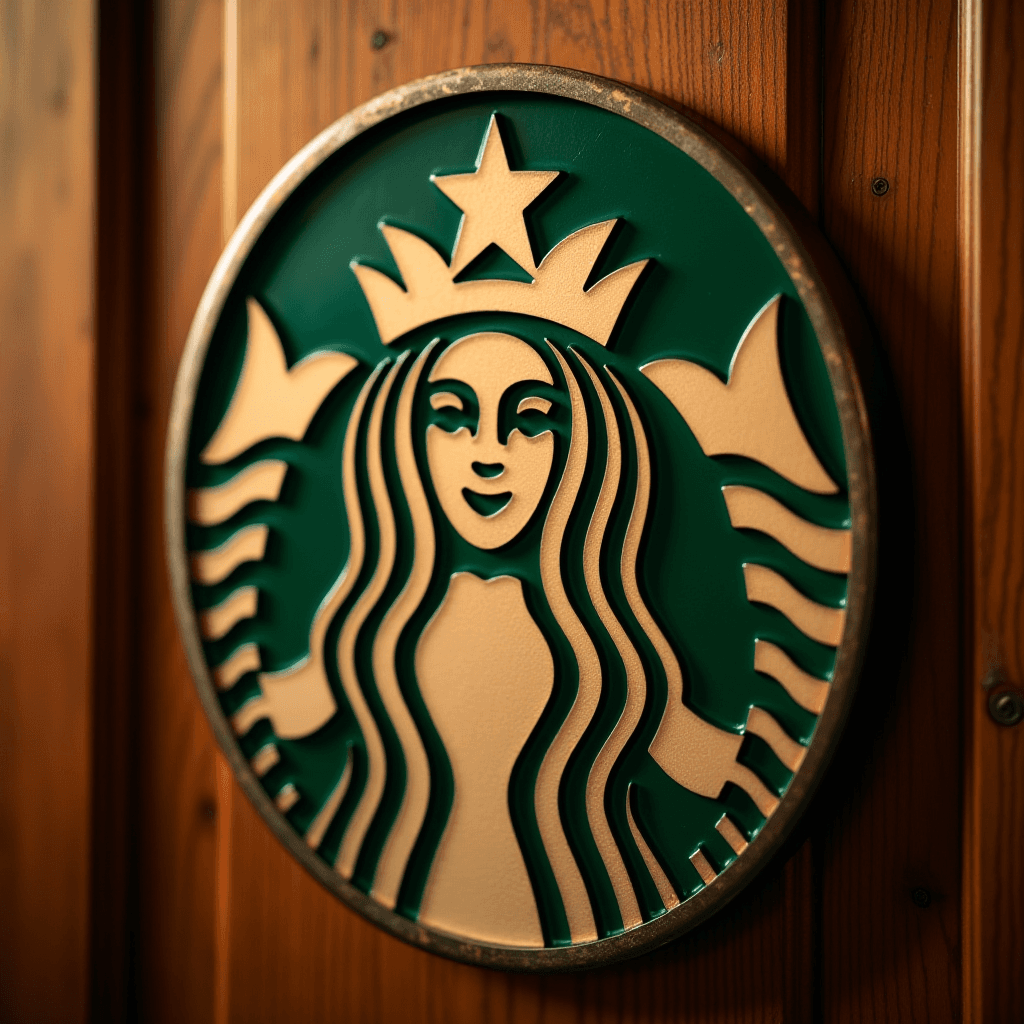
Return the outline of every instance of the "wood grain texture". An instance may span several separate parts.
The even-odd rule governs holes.
[[[0,43],[0,462],[0,802],[0,1020],[83,1022],[87,1017],[91,686],[94,308],[93,226],[95,175],[93,4],[84,0],[45,4],[26,1],[5,6]]]
[[[137,706],[139,763],[136,790],[138,905],[136,978],[139,1020],[199,1023],[212,1020],[215,980],[216,852],[217,786],[215,744],[196,698],[172,613],[164,555],[163,512],[164,447],[171,392],[189,324],[221,248],[221,4],[216,0],[176,0],[155,5],[153,35],[155,80],[147,192],[150,197],[148,236],[151,281],[145,310],[146,332],[138,347],[138,403],[136,407],[138,515]]]
[[[960,526],[958,318],[956,240],[957,164],[957,7],[953,0],[865,0],[825,5],[823,225],[862,296],[892,373],[907,450],[892,431],[879,449],[883,482],[882,572],[873,659],[863,677],[859,712],[852,723],[834,792],[842,809],[829,825],[823,856],[823,1019],[833,1022],[953,1021],[959,1018],[959,781],[960,574],[957,556]],[[928,907],[915,906],[910,893],[920,886],[931,894]],[[871,180],[881,175],[891,186],[883,197],[872,195]]]
[[[142,375],[149,413],[140,426],[146,448],[144,568],[143,745],[142,1006],[153,1019],[440,1021],[848,1021],[953,1020],[959,1009],[959,567],[958,358],[956,287],[956,9],[952,0],[824,4],[824,26],[815,3],[728,3],[438,2],[432,4],[258,0],[239,5],[237,122],[238,210],[244,210],[281,165],[314,134],[349,109],[392,86],[448,67],[498,60],[553,62],[618,78],[695,110],[734,135],[783,178],[826,227],[877,324],[900,403],[908,453],[895,444],[892,462],[918,498],[911,525],[889,531],[894,562],[912,545],[910,648],[881,647],[844,755],[826,793],[808,826],[817,838],[763,878],[711,924],[668,950],[624,967],[579,976],[541,978],[505,975],[449,963],[391,940],[342,907],[289,858],[238,791],[217,781],[211,745],[174,634],[158,537],[160,449],[171,381],[189,321],[220,245],[220,117],[226,108],[220,72],[221,4],[170,0],[158,4],[153,326]],[[820,132],[819,31],[824,33],[824,139]],[[916,886],[931,891],[930,907],[917,908],[909,895]],[[876,174],[893,183],[881,200],[869,192]],[[208,813],[220,808],[220,858]],[[368,40],[379,29],[390,39],[378,52]]]
[[[1020,981],[1021,954],[1024,949],[1024,725],[1001,727],[989,716],[986,690],[1011,686],[1024,693],[1024,312],[1024,68],[1024,9],[1008,0],[965,4],[965,85],[962,140],[965,144],[961,205],[964,220],[963,279],[964,424],[968,477],[969,529],[964,539],[972,600],[967,610],[971,647],[966,660],[966,702],[970,725],[966,767],[965,862],[965,1020],[988,1023],[1024,1019],[1024,993]]]
[[[780,175],[810,208],[815,204],[818,172],[818,77],[817,4],[805,0],[662,2],[655,0],[621,3],[546,0],[483,2],[476,0],[441,0],[429,4],[352,0],[346,2],[259,0],[242,5],[239,27],[239,212],[244,211],[283,163],[318,132],[352,108],[393,87],[420,77],[467,64],[519,61],[567,66],[624,81],[698,111],[736,138]],[[371,35],[381,29],[389,41],[380,51],[370,47]],[[791,22],[798,56],[789,47]]]
[[[625,5],[549,3],[326,4],[259,1],[239,6],[238,209],[244,211],[282,164],[313,135],[354,106],[393,86],[450,67],[506,59],[561,64],[625,80],[695,110],[728,130],[786,179],[809,208],[816,208],[818,183],[817,5],[750,3],[636,3]],[[232,801],[230,856],[230,977],[227,983],[230,1020],[496,1021],[813,1021],[817,927],[814,854],[808,843],[701,933],[652,958],[585,976],[538,978],[502,974],[451,963],[403,945],[364,922],[318,886],[275,841],[248,802],[238,794]],[[789,21],[802,25],[803,40],[813,37],[792,80],[787,78]],[[369,37],[380,29],[390,37],[381,51],[372,50]]]

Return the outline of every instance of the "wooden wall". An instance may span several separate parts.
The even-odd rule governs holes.
[[[20,0],[5,7],[0,45],[0,997],[0,1022],[86,1020],[519,1022],[1006,1022],[1024,1019],[1018,966],[1024,941],[1024,731],[996,726],[987,713],[988,684],[1024,686],[1024,399],[1024,210],[1020,184],[1024,153],[1024,11],[1003,0],[515,0],[53,0]],[[340,905],[288,858],[233,783],[198,705],[172,617],[163,552],[163,448],[171,390],[189,323],[226,236],[275,171],[314,134],[359,103],[414,78],[464,64],[513,60],[560,64],[620,79],[698,113],[727,130],[788,185],[829,237],[861,297],[879,340],[878,392],[891,391],[885,418],[883,573],[877,630],[861,699],[839,756],[805,825],[777,863],[710,924],[665,951],[615,969],[564,978],[505,975],[446,962],[384,936]]]
[[[1024,9],[1014,3],[966,4],[962,26],[962,65],[971,72],[962,76],[962,173],[963,401],[967,500],[964,541],[970,599],[965,607],[969,646],[964,678],[967,743],[965,763],[965,871],[964,875],[965,1019],[979,1021],[1024,1021],[1024,988],[1021,984],[1021,954],[1024,944],[1024,724],[1010,728],[994,723],[988,709],[989,698],[1009,686],[1024,694],[1024,282],[1024,195],[1021,172],[1024,154]]]
[[[93,526],[94,214],[94,24],[91,4],[68,1],[14,3],[4,7],[0,37],[0,1021],[84,1021],[88,987],[90,831]]]
[[[954,1020],[958,1016],[960,888],[958,560],[959,503],[956,218],[935,217],[935,209],[956,204],[957,20],[954,0],[828,4],[823,25],[809,0],[605,4],[560,2],[395,4],[291,2],[168,2],[157,5],[156,296],[143,385],[152,411],[145,439],[150,509],[147,517],[143,737],[151,756],[145,770],[141,991],[147,1018],[192,1020],[565,1020],[812,1021]],[[449,67],[499,59],[563,64],[627,81],[695,110],[725,128],[786,181],[832,237],[875,322],[896,383],[918,499],[913,524],[896,540],[916,548],[911,647],[878,652],[864,719],[803,843],[713,924],[665,953],[597,975],[565,978],[512,977],[448,963],[388,939],[340,906],[291,862],[230,781],[223,780],[175,638],[159,549],[158,468],[171,385],[187,326],[220,248],[222,221],[233,222],[292,153],[336,117],[389,87]],[[882,174],[892,183],[886,198],[872,195],[870,181]],[[912,902],[915,887],[931,893],[927,909]],[[378,29],[389,35],[380,51],[369,42]]]

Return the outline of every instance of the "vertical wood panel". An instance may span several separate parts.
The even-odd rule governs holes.
[[[880,453],[893,471],[883,498],[883,567],[913,555],[907,649],[884,637],[885,626],[901,616],[900,580],[891,574],[881,588],[874,660],[863,679],[860,711],[846,746],[846,767],[836,791],[844,806],[829,830],[823,864],[823,1017],[830,1022],[952,1021],[959,1018],[959,810],[960,522],[958,325],[956,247],[957,157],[957,9],[954,0],[865,0],[825,5],[824,227],[865,301],[893,374],[909,452],[890,435]],[[913,522],[905,533],[893,519],[912,493]],[[891,185],[883,197],[872,195],[871,180],[882,175]],[[928,890],[929,905],[917,906],[911,897],[915,889]]]
[[[1008,0],[965,4],[963,131],[964,407],[970,519],[965,541],[973,602],[968,611],[972,648],[967,659],[966,700],[970,722],[965,833],[965,1019],[985,1024],[1024,1019],[1024,993],[1020,981],[1024,926],[1024,725],[998,726],[988,713],[988,694],[1009,685],[1024,693],[1024,314],[1024,64],[1024,9]]]
[[[221,248],[222,7],[219,0],[170,0],[155,5],[154,45],[155,101],[149,182],[152,277],[147,312],[147,331],[139,346],[139,402],[137,407],[139,516],[138,706],[140,767],[137,789],[139,916],[137,955],[140,1020],[201,1023],[213,1020],[216,952],[216,748],[192,686],[172,612],[164,557],[163,514],[164,442],[171,392],[188,327]]]
[[[801,63],[787,79],[789,9],[782,3],[637,3],[626,5],[543,3],[326,4],[259,0],[239,7],[239,210],[244,210],[281,165],[313,135],[349,109],[392,86],[450,67],[490,61],[522,60],[566,65],[627,81],[692,108],[731,132],[788,181],[809,208],[817,205],[819,123],[816,3],[791,4],[801,38]],[[811,847],[769,874],[709,927],[667,951],[636,963],[584,976],[540,978],[500,974],[451,963],[401,944],[363,922],[326,893],[290,859],[238,792],[232,800],[229,1015],[230,1020],[507,1021],[619,1020],[624,1021],[809,1021],[813,1019],[816,922]],[[369,37],[380,29],[390,37],[381,51],[372,50]]]
[[[94,115],[94,7],[85,0],[48,4],[28,2],[5,5],[0,45],[0,604],[0,1019],[14,1021],[84,1021],[87,1013],[90,776],[92,559],[94,308],[93,240],[95,132]]]

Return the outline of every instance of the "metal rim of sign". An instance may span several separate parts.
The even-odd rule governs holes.
[[[409,943],[462,962],[504,970],[555,971],[588,969],[642,954],[681,936],[734,898],[775,855],[805,809],[835,749],[851,705],[864,656],[873,598],[877,538],[874,464],[866,409],[851,348],[859,343],[857,315],[841,316],[822,278],[841,281],[825,259],[811,257],[814,236],[798,232],[771,193],[738,158],[697,124],[651,97],[616,82],[572,70],[540,65],[504,64],[453,70],[407,84],[364,104],[326,129],[284,166],[245,215],[220,258],[204,292],[187,339],[172,399],[165,463],[165,536],[173,605],[201,703],[238,782],[277,838],[321,884],[374,924]],[[520,949],[471,942],[428,928],[388,910],[340,876],[309,847],[279,811],[244,756],[219,703],[205,656],[190,595],[190,572],[185,540],[185,469],[189,431],[200,375],[216,324],[235,278],[260,235],[290,194],[327,158],[374,126],[402,112],[451,96],[489,92],[528,92],[570,99],[616,113],[654,132],[700,164],[737,200],[770,244],[792,280],[815,331],[829,375],[840,422],[848,471],[852,543],[845,630],[838,650],[830,693],[801,767],[750,850],[703,889],[663,915],[627,932],[579,945]]]

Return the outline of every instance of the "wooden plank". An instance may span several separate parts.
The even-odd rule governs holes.
[[[966,660],[966,706],[969,722],[966,764],[964,910],[964,1019],[981,1023],[1024,1019],[1024,997],[1019,978],[1024,936],[1024,726],[997,725],[988,711],[988,697],[1009,686],[1024,694],[1024,411],[1024,194],[1020,188],[1024,165],[1024,76],[1019,59],[1024,50],[1024,11],[1008,0],[964,4],[961,143],[964,423],[969,527],[964,546],[972,598],[966,612],[971,645]]]
[[[636,3],[610,9],[596,3],[464,4],[287,3],[262,0],[239,7],[238,209],[246,209],[276,170],[308,139],[348,109],[393,86],[445,68],[490,61],[519,60],[567,65],[625,80],[699,112],[730,131],[787,180],[811,209],[817,205],[818,147],[816,4],[792,4],[808,49],[790,81],[786,67],[794,52],[787,43],[791,12],[786,5],[737,0],[726,3]],[[457,965],[403,945],[369,926],[326,893],[288,856],[236,790],[230,840],[230,1020],[549,1021],[614,1018],[623,1021],[809,1021],[814,1019],[816,934],[814,853],[806,844],[788,864],[771,872],[706,929],[657,956],[586,977],[535,977],[508,975]],[[376,30],[386,31],[390,42],[375,52],[369,40]]]
[[[215,971],[217,773],[214,742],[194,692],[172,614],[164,556],[163,515],[164,444],[171,392],[189,324],[221,248],[222,9],[220,0],[171,0],[154,6],[153,103],[146,189],[150,197],[148,237],[150,283],[145,308],[146,331],[138,346],[137,466],[138,510],[137,713],[139,766],[136,793],[138,900],[137,986],[139,1019],[200,1024],[213,1020]]]
[[[829,1022],[951,1021],[959,1018],[960,859],[959,854],[960,574],[957,555],[960,534],[959,405],[956,238],[957,154],[957,6],[953,0],[849,0],[824,6],[825,70],[823,224],[874,320],[899,402],[879,451],[884,525],[875,645],[832,792],[841,810],[829,825],[823,852],[823,1016]],[[888,179],[889,191],[877,197],[870,186],[876,177]],[[905,432],[905,448],[898,439],[899,419]]]
[[[0,772],[0,1020],[85,1021],[87,1014],[90,782],[92,564],[94,305],[93,224],[95,206],[94,5],[86,0],[45,4],[26,1],[5,7],[0,50],[0,121],[3,125],[3,155],[0,159],[0,618]]]
[[[816,203],[819,127],[819,51],[817,5],[806,0],[699,2],[640,0],[621,5],[543,0],[529,4],[446,1],[428,4],[351,0],[347,2],[261,0],[241,7],[239,122],[239,212],[244,211],[283,163],[316,134],[347,111],[386,90],[422,76],[469,64],[518,60],[571,67],[624,81],[702,114],[743,143],[783,179],[810,209]],[[389,42],[378,51],[369,44],[375,31],[385,31]]]

